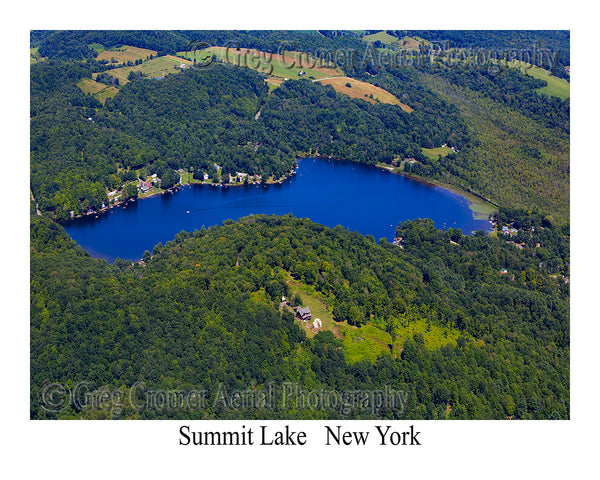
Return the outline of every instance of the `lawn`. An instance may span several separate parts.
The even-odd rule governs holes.
[[[333,332],[335,336],[339,337],[339,330],[331,314],[331,308],[327,307],[321,295],[314,291],[312,287],[305,285],[300,282],[295,280],[290,276],[288,279],[288,283],[293,294],[299,294],[302,300],[302,305],[310,308],[312,319],[319,318],[322,322],[322,330],[326,331],[328,330]],[[308,337],[313,337],[316,333],[305,327],[303,322],[296,320],[296,322],[302,326]]]

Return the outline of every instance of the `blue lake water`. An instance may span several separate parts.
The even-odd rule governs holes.
[[[103,258],[111,262],[116,258],[140,259],[146,249],[151,251],[158,242],[166,243],[182,230],[189,231],[220,224],[227,219],[235,219],[252,214],[292,214],[297,217],[309,217],[312,221],[332,227],[339,225],[366,235],[372,235],[378,240],[383,237],[393,241],[396,225],[409,219],[432,218],[437,228],[461,228],[466,235],[476,230],[490,231],[488,220],[474,220],[467,199],[442,188],[428,185],[374,167],[348,162],[318,159],[299,159],[296,175],[280,184],[261,186],[219,187],[204,185],[187,185],[177,191],[129,203],[126,208],[117,207],[97,216],[88,216],[63,223],[68,234],[94,257]]]

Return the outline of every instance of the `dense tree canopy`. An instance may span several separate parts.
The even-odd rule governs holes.
[[[257,71],[220,64],[206,70],[184,69],[158,80],[133,71],[118,85],[110,64],[96,59],[98,49],[133,45],[158,51],[158,55],[175,54],[197,39],[216,45],[239,42],[242,47],[275,52],[285,40],[298,50],[366,47],[358,32],[199,31],[193,32],[72,31],[31,33],[32,44],[46,60],[31,65],[31,348],[31,418],[519,418],[569,418],[569,315],[569,103],[537,92],[544,83],[509,69],[493,75],[485,71],[447,69],[441,64],[387,71],[374,65],[349,67],[345,74],[386,89],[413,109],[410,114],[398,106],[352,98],[308,79],[286,80],[273,89]],[[177,185],[183,168],[195,179],[221,181],[240,172],[276,180],[290,173],[298,156],[319,154],[368,164],[385,163],[411,174],[443,181],[488,198],[500,205],[494,234],[464,235],[459,229],[437,230],[429,219],[398,224],[396,244],[289,216],[254,216],[193,232],[184,232],[144,253],[142,262],[118,259],[112,264],[92,258],[70,239],[57,221],[100,208],[121,188],[125,197],[136,197],[139,180],[154,174],[165,189]],[[70,388],[82,381],[92,391],[125,391],[139,383],[156,390],[204,388],[213,399],[221,390],[259,392],[290,381],[315,391],[371,391],[389,387],[410,393],[407,409],[310,409],[278,400],[272,409],[238,409],[212,403],[194,411],[180,409],[135,408],[130,397],[118,412],[98,405],[48,409],[44,392],[55,382]],[[437,42],[447,37],[460,46],[479,40],[486,47],[513,46],[536,39],[535,32],[409,32],[389,31],[393,39],[410,34]],[[316,298],[331,315],[334,326],[313,336],[295,320],[290,308],[279,305],[284,296],[295,306]],[[102,101],[78,87],[94,76],[100,85],[120,88],[117,94]],[[363,332],[375,335],[376,355],[355,354]],[[568,34],[538,33],[553,49],[568,46]],[[425,153],[444,144],[454,150],[445,156]],[[378,40],[377,53],[402,47]]]
[[[44,381],[88,382],[91,389],[128,387],[139,381],[154,389],[204,385],[214,396],[220,383],[231,389],[266,388],[268,383],[299,382],[311,389],[382,389],[386,385],[412,392],[408,418],[547,418],[568,416],[569,319],[568,314],[568,284],[552,275],[559,270],[537,267],[540,256],[534,246],[521,255],[511,244],[483,236],[463,236],[460,231],[437,231],[430,220],[407,222],[397,228],[404,238],[404,248],[374,241],[339,227],[332,229],[291,217],[255,216],[190,233],[182,232],[146,257],[145,265],[116,261],[113,265],[88,257],[57,225],[35,215],[32,219],[31,302],[31,350],[32,418],[44,418],[50,414],[39,405],[39,394]],[[430,323],[461,330],[459,341],[433,350],[426,347],[421,334],[405,339],[402,353],[383,352],[375,362],[347,362],[341,343],[326,331],[309,340],[287,312],[277,311],[281,294],[288,295],[288,275],[325,294],[338,321],[354,322],[353,310],[383,329],[393,330],[397,322],[409,324],[416,321],[415,312],[426,312]],[[339,416],[341,412],[283,408],[270,411],[204,410],[197,415],[228,418],[266,415],[270,418]],[[562,236],[549,227],[532,240],[543,240],[548,254],[564,262],[560,249]],[[192,416],[196,413],[125,410],[123,417],[166,418]],[[101,409],[77,411],[70,408],[59,415],[91,418],[110,414]],[[357,409],[349,415],[367,418],[372,414]],[[402,412],[389,410],[375,416],[394,417]],[[510,275],[499,274],[502,266],[509,268]]]

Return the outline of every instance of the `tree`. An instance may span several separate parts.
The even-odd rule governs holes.
[[[133,198],[137,198],[138,196],[138,189],[135,183],[128,183],[123,189],[123,194],[125,199]]]
[[[175,184],[179,183],[179,174],[175,171],[171,169],[167,169],[161,178],[161,189],[167,189],[172,188]]]

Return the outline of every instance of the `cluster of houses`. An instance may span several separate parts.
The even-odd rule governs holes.
[[[506,235],[515,235],[518,233],[518,229],[516,229],[513,227],[503,226],[502,229],[502,233]]]
[[[153,175],[149,177],[149,180],[140,182],[139,187],[142,193],[145,193],[152,188],[154,184],[156,184],[160,185],[160,178],[157,177],[157,174],[153,174]]]

